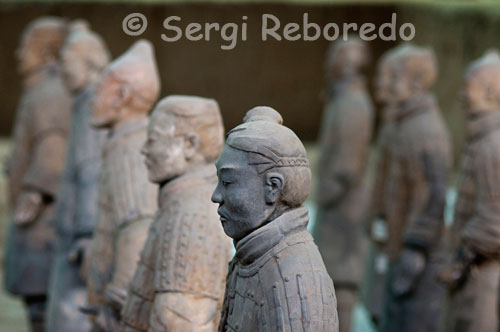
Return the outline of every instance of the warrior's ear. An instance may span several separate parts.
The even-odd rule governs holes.
[[[128,104],[131,98],[132,93],[131,89],[129,85],[125,83],[122,83],[114,82],[114,84],[120,84],[119,90],[118,93],[112,96],[112,104],[114,108],[119,109],[123,108],[124,106]]]
[[[412,82],[412,89],[417,90],[415,91],[420,91],[424,90],[424,78],[422,74],[420,73],[415,73],[415,74],[411,82]]]
[[[184,153],[187,160],[190,160],[198,151],[200,143],[200,139],[198,134],[192,132],[187,134],[184,137]]]
[[[265,186],[266,184],[265,193],[265,200],[267,204],[273,204],[277,202],[284,187],[285,183],[283,175],[279,173],[275,172],[265,173]]]
[[[499,101],[500,97],[498,92],[496,88],[491,86],[492,85],[488,85],[486,88],[485,95],[487,102],[496,106],[498,106]]]

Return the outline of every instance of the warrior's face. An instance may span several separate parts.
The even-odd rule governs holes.
[[[154,183],[163,183],[186,172],[190,156],[196,151],[197,147],[198,136],[193,134],[181,135],[176,132],[176,121],[183,121],[177,120],[175,116],[171,114],[154,110],[151,116],[148,129],[148,138],[140,152],[145,156],[145,163],[147,167],[149,180]]]
[[[423,78],[418,75],[414,73],[409,72],[408,68],[402,63],[397,62],[390,66],[390,84],[391,88],[390,91],[391,98],[396,104],[404,102],[414,97],[419,95],[423,92],[422,81]]]
[[[327,77],[330,79],[341,79],[348,76],[357,75],[368,60],[368,51],[362,44],[355,42],[343,42],[335,48],[335,46],[329,50],[326,63]]]
[[[491,72],[487,73],[488,69],[483,69],[469,75],[466,79],[463,94],[465,108],[470,115],[478,114],[483,112],[496,111],[500,108],[500,80],[496,79],[488,79],[488,76],[491,76]]]
[[[382,104],[387,104],[391,95],[389,90],[390,88],[390,80],[391,78],[390,65],[386,62],[380,64],[378,68],[377,73],[375,79],[375,97],[376,101]]]
[[[465,81],[465,84],[463,92],[463,100],[465,109],[470,113],[474,113],[474,110],[481,110],[484,98],[483,88],[479,85],[477,80],[472,77]]]
[[[26,37],[22,39],[21,44],[17,50],[16,53],[19,62],[18,69],[21,75],[25,75],[39,68],[43,63],[42,58],[39,52],[37,41],[32,38]]]
[[[116,79],[110,71],[107,71],[98,82],[97,85],[93,101],[92,119],[91,120],[92,125],[97,128],[109,128],[119,121],[120,113],[121,108],[126,105],[130,96],[130,91],[126,83]]]
[[[248,152],[238,150],[226,145],[216,163],[218,179],[218,184],[212,196],[212,201],[219,204],[218,212],[224,230],[227,235],[237,241],[268,222],[272,219],[278,203],[279,196],[284,184],[283,178],[279,174],[273,173],[258,174],[256,167],[250,164]]]
[[[67,86],[70,91],[75,91],[85,86],[88,82],[88,77],[87,73],[89,69],[87,67],[87,62],[84,55],[86,53],[79,51],[77,45],[73,44],[74,45],[69,45],[63,49],[61,56],[62,64],[62,69],[63,77]]]

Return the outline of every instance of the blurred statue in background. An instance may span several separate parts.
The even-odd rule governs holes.
[[[340,331],[345,332],[351,331],[351,318],[353,309],[356,302],[361,281],[367,241],[362,222],[366,216],[369,196],[365,173],[369,155],[374,114],[371,100],[367,90],[362,72],[369,62],[369,51],[366,44],[359,39],[351,38],[347,41],[340,40],[333,43],[328,55],[326,65],[328,84],[328,98],[320,135],[319,179],[316,197],[319,209],[314,230],[314,236],[328,271],[334,282],[337,296]]]
[[[57,191],[64,165],[71,117],[71,98],[63,83],[59,66],[59,53],[66,35],[67,26],[64,20],[52,17],[42,17],[30,23],[24,32],[18,53],[19,69],[24,81],[24,89],[15,121],[12,150],[7,167],[10,206],[13,213],[8,235],[5,259],[5,287],[11,294],[22,296],[30,316],[32,331],[44,331],[44,317],[49,276],[56,239],[55,230],[52,224]]]
[[[371,199],[369,207],[368,226],[371,241],[364,274],[363,300],[373,322],[378,324],[382,315],[383,301],[386,276],[388,265],[388,257],[385,250],[388,234],[384,201],[385,193],[388,189],[388,167],[390,140],[394,125],[393,121],[394,107],[390,90],[391,80],[391,72],[398,48],[385,52],[377,64],[375,79],[375,99],[381,108],[379,115],[379,128],[376,143],[376,156],[370,160],[375,170]]]
[[[89,303],[93,316],[94,330],[116,331],[120,311],[126,299],[129,283],[133,276],[152,221],[157,208],[158,188],[148,181],[147,170],[140,152],[142,146],[146,140],[148,115],[159,94],[160,82],[152,45],[149,41],[139,40],[128,51],[108,65],[97,83],[91,122],[95,128],[108,128],[110,133],[103,149],[101,173],[98,192],[98,219],[88,259],[89,268],[88,281]]]
[[[175,332],[180,331],[213,332],[218,329],[228,263],[231,258],[231,243],[224,233],[217,215],[217,206],[210,201],[210,197],[217,183],[216,170],[213,163],[220,153],[224,143],[223,124],[218,105],[214,100],[191,96],[171,96],[160,100],[152,114],[148,129],[148,139],[142,149],[151,182],[160,185],[159,211],[152,226],[135,275],[132,282],[127,302],[122,313],[124,324],[121,331]]]
[[[258,107],[248,111],[243,123],[230,131],[223,151],[216,163],[219,181],[211,199],[220,205],[218,211],[225,233],[234,240],[237,253],[230,264],[219,331],[239,331],[243,332],[264,331],[282,331],[337,332],[339,327],[334,286],[312,237],[307,231],[308,211],[303,204],[310,192],[311,174],[304,146],[294,132],[282,125],[281,115],[270,107]]]
[[[388,233],[386,248],[389,260],[388,277],[384,313],[381,330],[385,332],[415,331],[430,332],[438,331],[444,290],[435,278],[439,265],[439,243],[444,225],[444,211],[449,170],[452,162],[451,142],[434,96],[428,90],[436,80],[437,72],[437,65],[434,53],[431,49],[418,47],[407,44],[399,48],[391,70],[391,94],[395,105],[394,126],[391,131],[388,161],[387,190],[384,190],[384,212],[387,219]]]
[[[480,332],[499,332],[500,250],[500,55],[495,51],[487,54],[471,64],[466,73],[465,80],[466,122],[467,145],[463,154],[454,221],[450,233],[450,253],[453,257],[451,262],[440,274],[440,278],[449,287],[448,300],[445,312],[445,325],[443,331]]]
[[[69,139],[66,163],[55,209],[55,219],[57,230],[57,249],[51,274],[50,291],[47,321],[47,331],[90,331],[89,318],[78,309],[87,304],[87,296],[85,282],[82,275],[83,252],[88,248],[96,221],[97,209],[97,185],[101,162],[101,150],[107,131],[92,128],[90,123],[91,109],[92,86],[102,70],[109,62],[109,53],[103,41],[98,35],[91,31],[85,21],[77,21],[71,24],[68,36],[63,46],[61,55],[63,76],[67,87],[74,95],[71,133]]]

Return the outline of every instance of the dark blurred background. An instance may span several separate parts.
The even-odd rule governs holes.
[[[466,64],[489,48],[500,46],[500,4],[469,2],[418,3],[394,2],[389,3],[292,3],[244,3],[207,3],[141,4],[45,2],[32,4],[14,2],[0,3],[0,92],[1,108],[0,135],[9,137],[21,87],[21,82],[16,70],[17,63],[14,54],[22,31],[28,22],[42,15],[55,15],[70,18],[85,18],[107,43],[114,57],[121,55],[138,37],[127,36],[122,30],[122,18],[133,12],[143,13],[149,21],[148,28],[142,37],[150,39],[154,43],[162,80],[162,96],[170,94],[191,94],[212,97],[220,102],[227,130],[237,124],[248,109],[257,105],[271,105],[283,114],[286,124],[296,131],[303,140],[316,140],[322,111],[323,64],[328,42],[322,38],[315,42],[295,41],[262,41],[260,37],[261,15],[267,13],[277,16],[283,25],[289,22],[301,22],[303,13],[309,13],[309,20],[322,26],[333,21],[340,26],[344,23],[373,23],[378,26],[390,20],[392,13],[397,13],[398,26],[408,21],[416,27],[415,43],[433,46],[438,55],[440,72],[438,81],[434,88],[455,140],[455,149],[459,152],[462,142],[462,118],[460,110],[460,93],[463,69]],[[241,16],[248,16],[248,39],[245,43],[240,40],[234,50],[224,51],[219,48],[224,42],[218,33],[212,33],[210,41],[193,42],[185,39],[171,43],[163,42],[159,36],[165,31],[162,24],[165,17],[179,15],[183,21],[177,25],[182,27],[191,22],[241,23]],[[386,50],[397,43],[377,39],[370,43],[374,61]],[[371,85],[374,69],[372,65],[369,74]]]
[[[105,0],[96,2],[44,1],[33,3],[0,0],[0,162],[8,153],[9,138],[21,89],[21,83],[14,54],[23,30],[30,21],[42,15],[55,15],[71,19],[85,18],[107,43],[114,58],[119,55],[139,38],[126,35],[122,30],[122,20],[130,13],[142,13],[148,18],[148,28],[142,36],[154,42],[162,82],[162,96],[170,94],[191,94],[215,98],[220,103],[227,130],[239,123],[247,110],[255,105],[269,105],[281,112],[287,124],[306,142],[313,166],[316,158],[314,142],[317,136],[322,114],[323,64],[328,42],[321,38],[315,42],[261,40],[261,16],[265,13],[277,16],[283,25],[289,22],[301,23],[303,14],[308,12],[310,21],[322,26],[333,21],[340,26],[344,23],[373,23],[377,26],[390,21],[392,13],[397,13],[397,27],[404,23],[412,23],[416,29],[415,44],[433,46],[439,60],[439,77],[434,89],[454,140],[455,156],[458,157],[463,145],[463,118],[460,99],[463,72],[468,63],[488,49],[500,46],[500,1],[434,1],[420,0],[394,1],[366,0],[362,3],[357,2],[317,0],[268,2],[215,2],[195,3],[184,0],[164,3],[156,0],[121,3]],[[191,22],[242,23],[241,18],[247,15],[248,39],[245,43],[239,40],[234,50],[225,51],[220,49],[220,44],[227,44],[218,33],[212,33],[210,41],[193,42],[185,39],[172,43],[163,42],[160,37],[164,31],[163,20],[172,15],[180,16],[183,22],[176,24],[182,27]],[[20,302],[9,297],[0,288],[0,331],[19,332],[26,331],[25,317]],[[383,52],[397,44],[377,39],[370,43],[373,60],[368,75],[371,88],[376,61]],[[4,178],[0,176],[0,265],[2,260],[3,241],[7,217],[4,190]]]

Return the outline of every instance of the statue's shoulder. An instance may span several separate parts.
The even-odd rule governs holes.
[[[335,331],[338,326],[337,307],[335,292],[332,280],[327,272],[319,252],[313,242],[304,237],[299,236],[294,238],[284,238],[285,244],[277,246],[277,250],[269,254],[273,256],[258,270],[258,277],[263,294],[268,294],[263,297],[269,308],[282,308],[279,313],[272,312],[270,321],[274,323],[276,315],[282,316],[284,324],[291,326],[299,325],[306,331]]]

